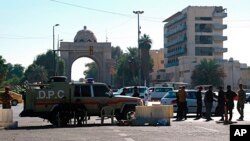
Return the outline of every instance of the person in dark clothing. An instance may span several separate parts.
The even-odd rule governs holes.
[[[197,106],[196,117],[195,119],[197,120],[201,118],[202,116],[202,93],[201,92],[203,88],[200,86],[198,89],[197,93],[196,91]]]
[[[234,99],[237,95],[233,90],[232,92],[231,87],[229,84],[227,87],[226,98],[227,115],[229,112],[229,122],[231,122],[233,116],[232,113],[234,106]]]
[[[123,90],[121,94],[119,95],[126,95],[127,91],[127,88],[123,88]]]
[[[9,91],[10,91],[10,87],[8,86],[5,87],[5,92],[1,94],[0,95],[2,98],[2,108],[5,109],[11,109],[11,100],[13,99]]]
[[[221,118],[219,121],[224,121],[224,113],[225,99],[225,92],[224,92],[222,87],[220,85],[218,93],[218,106],[217,104],[218,110],[218,115],[222,117]]]
[[[140,95],[138,91],[138,89],[135,85],[134,90],[134,92],[132,96],[135,97],[140,97]]]
[[[206,121],[214,120],[211,118],[211,112],[213,104],[214,99],[212,99],[216,96],[214,92],[213,94],[213,86],[209,86],[209,88],[207,92],[205,94],[204,101],[206,109]]]
[[[238,99],[237,105],[237,109],[240,115],[239,119],[238,120],[238,121],[242,121],[244,117],[244,106],[246,99],[246,93],[243,89],[243,85],[241,84],[239,84]]]

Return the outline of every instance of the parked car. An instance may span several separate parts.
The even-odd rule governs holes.
[[[246,99],[245,103],[249,103],[248,102],[250,103],[250,93],[246,93]]]
[[[18,103],[22,103],[23,99],[22,100],[22,95],[14,92],[10,91],[10,94],[13,99],[11,101],[11,105],[14,106],[18,105]],[[0,91],[0,104],[2,104],[2,96],[1,96],[4,92],[5,91]]]
[[[134,91],[134,86],[127,86],[127,87],[120,88],[118,91],[113,93],[113,95],[120,95],[122,92],[124,88],[128,89],[127,90],[126,96],[132,96]],[[145,93],[149,94],[147,93],[149,93],[148,87],[144,86],[137,86],[138,89],[140,94],[140,98],[144,98]]]
[[[186,90],[187,94],[187,103],[188,113],[196,113],[197,106],[196,93],[195,95],[196,91],[197,90]],[[174,109],[174,112],[177,112],[177,107],[176,94],[178,91],[179,90],[175,90],[167,92],[165,96],[161,99],[161,104],[166,105],[173,105]],[[214,103],[213,101],[212,113],[216,113],[216,108],[218,104],[217,103],[216,98]],[[204,114],[206,110],[205,107],[204,101],[202,101],[203,103],[202,107],[202,111]],[[205,91],[202,91],[203,99],[204,97]]]
[[[163,96],[169,91],[172,91],[173,89],[173,87],[151,87],[149,88],[149,92],[151,95],[151,99],[154,100],[159,100],[160,101]]]

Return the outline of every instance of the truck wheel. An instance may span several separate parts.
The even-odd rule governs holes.
[[[18,102],[17,100],[12,100],[11,103],[12,106],[17,106]]]
[[[58,119],[59,111],[52,111],[50,114],[50,118],[48,119],[52,125],[53,125],[57,127],[61,126],[60,125],[59,123],[58,125]]]
[[[61,127],[66,126],[69,120],[69,118],[61,112],[59,111],[53,111],[51,114],[49,121],[55,126],[57,127]]]
[[[119,121],[123,119],[123,117],[122,113],[118,112],[116,112],[115,115],[116,119]]]

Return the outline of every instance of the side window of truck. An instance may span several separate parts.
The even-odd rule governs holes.
[[[74,97],[91,97],[91,93],[90,86],[88,85],[75,85]]]
[[[93,85],[94,96],[97,97],[107,97],[109,96],[105,93],[109,92],[109,89],[104,85]]]

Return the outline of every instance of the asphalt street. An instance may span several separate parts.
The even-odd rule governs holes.
[[[72,127],[74,126],[59,128],[53,127],[50,123],[45,120],[38,118],[26,118],[18,116],[21,111],[24,105],[20,104],[13,108],[14,114],[13,120],[18,122],[18,128],[6,130],[7,129],[0,128],[0,141],[65,141],[163,141],[167,140],[176,141],[223,141],[229,141],[229,129],[230,125],[225,125],[222,123],[216,123],[221,117],[213,117],[214,120],[207,122],[206,123],[205,119],[195,120],[193,116],[189,116],[187,120],[183,121],[175,121],[175,119],[171,119],[171,126],[125,126],[111,125],[110,119],[105,120],[106,125],[100,125],[100,117],[91,117],[91,120],[88,121],[88,125],[83,127]],[[238,111],[234,110],[233,124],[245,124],[250,125],[250,104],[245,104],[245,121],[235,121],[239,116]]]

